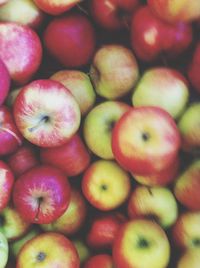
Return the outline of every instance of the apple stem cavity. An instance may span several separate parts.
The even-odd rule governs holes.
[[[50,118],[49,116],[45,115],[46,116],[42,116],[38,123],[34,126],[28,129],[30,132],[34,132],[36,130],[42,125],[44,124],[42,123],[46,123],[49,122]]]
[[[37,256],[37,261],[40,262],[44,261],[45,257],[46,259],[46,254],[43,252],[39,252]]]
[[[4,131],[8,133],[14,137],[17,141],[19,145],[22,145],[22,142],[20,138],[11,130],[7,128],[0,126],[0,130]]]
[[[101,184],[101,188],[104,192],[105,191],[108,189],[107,185],[103,184],[102,186]]]
[[[145,238],[141,238],[138,240],[138,244],[139,248],[144,248],[144,249],[149,247],[149,243]]]
[[[194,247],[200,247],[200,238],[196,238],[192,240],[192,243]]]
[[[39,197],[37,200],[38,204],[38,208],[36,214],[35,219],[36,223],[39,219],[39,215],[41,204],[43,201],[43,197]]]
[[[142,138],[144,142],[145,140],[145,142],[149,140],[150,139],[150,135],[149,134],[144,132],[143,134],[142,132]]]

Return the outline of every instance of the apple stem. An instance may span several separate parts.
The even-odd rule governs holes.
[[[148,191],[149,192],[152,197],[153,195],[153,193],[151,187],[147,187]]]
[[[39,215],[41,204],[43,198],[38,198],[37,202],[38,200],[38,206],[37,211],[35,217],[35,219],[36,223],[39,219]]]
[[[38,123],[34,126],[30,128],[27,129],[31,132],[32,132],[38,129],[42,124],[47,122],[49,119],[49,117],[47,116],[43,116]]]
[[[22,143],[22,140],[11,130],[7,128],[0,126],[0,130],[2,130],[8,133],[16,139],[19,145],[23,144]]]

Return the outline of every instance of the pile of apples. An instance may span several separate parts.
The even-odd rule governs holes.
[[[0,0],[0,268],[79,268],[200,268],[200,37],[200,0]]]

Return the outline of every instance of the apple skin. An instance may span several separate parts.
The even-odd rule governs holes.
[[[38,7],[45,12],[52,15],[58,15],[69,10],[73,7],[80,2],[82,1],[80,0],[59,0],[61,1],[53,0],[33,0]]]
[[[118,207],[124,203],[128,197],[130,190],[131,185],[130,184],[130,179],[129,174],[122,169],[118,164],[113,161],[109,160],[97,160],[91,164],[85,172],[83,176],[82,183],[82,190],[85,197],[89,202],[93,206],[98,209],[104,211],[109,211]]]
[[[82,116],[83,115],[87,114],[89,110],[93,107],[95,103],[96,97],[92,84],[89,77],[86,73],[76,70],[62,70],[57,72],[50,77],[50,79],[57,81],[63,84],[72,94],[75,98],[77,102],[79,105]]]
[[[0,22],[0,57],[6,66],[11,77],[13,81],[17,84],[24,84],[28,82],[36,72],[40,65],[42,57],[42,47],[41,42],[37,34],[30,28],[26,26],[15,23],[9,22]]]
[[[19,177],[15,183],[13,191],[13,198],[14,204],[16,208],[22,217],[28,222],[40,224],[45,224],[50,223],[60,217],[64,213],[68,206],[70,201],[70,185],[65,174],[58,169],[47,165],[40,165],[42,166],[35,167],[25,173]]]
[[[41,234],[30,240],[24,245],[19,254],[17,258],[17,263],[16,268],[31,268],[39,266],[40,267],[56,267],[65,268],[63,267],[72,268],[79,268],[80,266],[79,258],[76,250],[73,244],[69,239],[62,235],[57,233],[51,232],[47,233]]]
[[[148,5],[151,7],[152,11],[162,19],[171,23],[175,23],[181,21],[190,22],[199,18],[200,16],[200,2],[195,0],[191,0],[189,3],[187,0],[147,0]]]
[[[1,211],[7,206],[10,199],[11,194],[13,187],[14,182],[14,178],[13,173],[7,164],[1,160],[0,161],[0,187],[1,191],[0,198],[0,211]]]
[[[75,134],[79,127],[80,123],[80,110],[76,101],[70,92],[62,85],[58,82],[48,79],[44,79],[40,80],[36,80],[28,84],[21,90],[14,103],[14,114],[16,125],[25,138],[32,143],[41,147],[52,147],[61,145],[65,143]]]
[[[86,143],[88,148],[96,155],[104,159],[110,160],[115,158],[114,157],[111,146],[111,142],[112,132],[114,125],[119,119],[122,115],[130,109],[129,105],[123,102],[117,101],[105,101],[107,102],[102,102],[94,107],[87,115],[85,118],[83,126],[83,131],[84,139]]]
[[[87,213],[87,209],[85,200],[81,194],[78,190],[72,189],[71,192],[70,202],[68,207],[62,215],[56,220],[49,224],[46,224],[40,225],[44,231],[53,231],[61,233],[67,236],[70,236],[74,234],[78,231],[79,231],[83,224],[86,218]]]
[[[96,39],[94,29],[87,17],[83,15],[75,14],[68,13],[67,15],[58,18],[52,19],[45,29],[43,37],[44,44],[51,55],[59,62],[64,66],[69,68],[78,67],[85,65],[90,61],[93,55],[95,48],[96,44]]]
[[[198,152],[200,149],[200,127],[199,129],[200,121],[200,116],[199,118],[200,110],[200,102],[196,102],[191,104],[190,105],[184,112],[181,117],[178,123],[178,127],[181,135],[182,141],[182,149],[187,152]]]
[[[0,232],[3,233],[8,240],[10,242],[18,239],[24,235],[25,235],[28,230],[30,226],[30,224],[26,222],[16,210],[16,209],[10,206],[7,206],[4,210],[0,212]]]
[[[192,42],[193,38],[192,28],[191,25],[183,22],[178,23],[174,25],[166,23],[153,14],[148,6],[143,6],[136,11],[132,19],[131,28],[131,41],[132,47],[137,57],[142,60],[147,62],[156,60],[157,59],[164,54],[166,56],[170,58],[174,58],[186,50]]]
[[[162,226],[162,228],[166,229],[170,227],[174,224],[177,219],[178,215],[178,206],[174,196],[171,191],[167,188],[161,187],[152,187],[138,186],[131,194],[129,199],[128,206],[128,214],[131,219],[138,218],[148,217],[152,217],[156,219],[157,223]]]
[[[2,105],[0,108],[0,141],[1,139],[0,148],[0,156],[4,156],[9,154],[15,151],[18,147],[22,145],[23,139],[23,138],[18,129],[15,123],[11,112],[6,106]]]
[[[107,268],[111,268],[115,267],[113,265],[113,261],[111,256],[107,254],[100,254],[92,256],[87,260],[87,261],[84,266],[84,268],[94,268],[98,267]]]
[[[0,20],[3,21],[10,22],[14,22],[34,28],[38,28],[41,24],[44,18],[44,15],[42,11],[36,6],[32,0],[11,0],[13,1],[9,1],[1,7],[0,8]]]
[[[8,96],[7,96],[5,104],[10,108],[12,108],[16,99],[16,98],[21,90],[22,90],[22,87],[21,87],[14,89],[10,91],[9,92]]]
[[[85,242],[79,239],[73,239],[72,241],[74,245],[75,246],[79,256],[81,266],[82,265],[85,263],[85,262],[90,256],[91,255],[89,247],[87,246]]]
[[[104,0],[92,0],[90,6],[91,13],[95,21],[101,26],[109,30],[117,30],[125,28],[129,25],[131,15],[139,5],[139,1],[137,0],[108,0],[110,1]]]
[[[179,216],[172,230],[173,230],[173,240],[178,247],[184,250],[191,249],[199,248],[200,250],[200,228],[199,230],[200,222],[200,213],[199,211],[195,212],[188,212],[190,211],[180,214]]]
[[[184,206],[190,210],[195,211],[196,211],[200,210],[200,198],[199,194],[200,188],[200,160],[197,159],[191,164],[186,169],[182,174],[180,174],[175,183],[174,188],[174,192],[175,196],[180,203]]]
[[[199,74],[200,70],[200,42],[198,42],[194,50],[192,57],[191,63],[189,64],[188,71],[188,77],[190,81],[193,86],[197,91],[200,95],[200,78]]]
[[[189,268],[187,267],[194,268],[198,268],[199,264],[200,254],[200,250],[198,249],[192,249],[194,250],[189,250],[184,253],[179,260],[176,267],[179,268]]]
[[[51,165],[56,167],[60,169],[68,176],[76,176],[80,174],[87,168],[90,163],[91,158],[87,148],[78,134],[75,134],[68,142],[62,145],[57,147],[47,148],[41,148],[40,151],[40,158],[42,163]]]
[[[166,268],[169,261],[170,255],[170,245],[167,237],[165,233],[161,227],[156,223],[152,221],[143,219],[136,219],[127,222],[121,226],[117,234],[114,242],[113,251],[113,258],[114,262],[118,268],[138,268],[142,267],[155,268]]]
[[[8,259],[9,248],[7,239],[6,238],[3,233],[0,232],[0,267],[2,268],[6,267],[6,266]]]
[[[120,165],[132,173],[137,175],[148,176],[165,169],[170,166],[177,157],[181,144],[179,131],[173,118],[164,110],[158,107],[144,106],[146,107],[140,107],[132,108],[121,117],[115,125],[112,134],[112,148],[115,158]]]
[[[1,59],[0,60],[0,90],[1,88],[0,95],[0,105],[2,105],[6,99],[8,95],[10,88],[10,76],[8,71],[5,65]]]
[[[86,236],[86,241],[90,248],[95,249],[112,249],[113,243],[119,229],[122,223],[123,223],[127,220],[126,219],[122,214],[118,213],[112,213],[101,215],[93,218],[90,226]]]
[[[95,89],[98,95],[110,100],[115,100],[125,95],[131,91],[135,85],[138,79],[139,75],[139,69],[138,64],[134,55],[131,50],[122,45],[114,44],[108,44],[99,48],[96,52],[93,58],[90,70],[90,76]]]
[[[188,83],[183,75],[179,72],[177,70],[165,67],[155,67],[147,70],[140,79],[133,93],[132,98],[132,102],[133,106],[137,107],[144,106],[156,106],[162,108],[168,112],[173,118],[177,119],[182,114],[186,107],[189,98],[189,94]]]

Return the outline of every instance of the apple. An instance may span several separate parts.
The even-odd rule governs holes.
[[[44,18],[44,15],[42,11],[36,6],[32,0],[11,0],[13,1],[8,1],[7,3],[0,7],[0,19],[1,21],[10,22],[15,22],[20,24],[29,26],[33,28],[38,28],[41,24]]]
[[[171,23],[175,23],[179,21],[183,21],[190,22],[199,18],[200,16],[200,2],[195,0],[191,0],[189,3],[187,0],[147,0],[148,4],[156,15],[157,15],[162,19],[167,21]]]
[[[174,196],[171,191],[167,188],[161,187],[153,187],[139,186],[131,193],[128,205],[128,216],[132,219],[139,217],[152,217],[165,229],[169,228],[174,224],[177,219],[178,215],[178,206]]]
[[[113,268],[114,266],[112,258],[109,254],[99,254],[97,255],[91,256],[87,261],[84,266],[84,268],[97,268],[95,267]]]
[[[200,189],[200,159],[197,159],[185,169],[185,171],[179,175],[175,183],[174,188],[174,193],[178,201],[184,206],[190,210],[196,210],[196,211],[200,210],[200,197],[199,193]]]
[[[96,96],[92,85],[89,77],[86,73],[76,70],[62,70],[53,74],[50,78],[51,79],[59,82],[63,84],[72,94],[75,98],[78,104],[82,115],[83,115],[87,114],[89,110],[93,107],[96,99]]]
[[[0,160],[0,211],[1,211],[7,206],[10,199],[11,194],[14,182],[14,178],[13,173],[9,167],[4,161]]]
[[[87,233],[86,236],[86,240],[88,245],[93,249],[112,249],[113,243],[118,231],[120,227],[126,220],[126,218],[120,213],[110,213],[108,214],[101,215],[93,218]]]
[[[178,219],[173,227],[173,240],[178,247],[185,250],[190,249],[199,248],[200,250],[200,228],[199,230],[200,222],[200,211],[194,212],[187,211],[179,215]]]
[[[0,232],[4,234],[6,238],[10,241],[16,240],[25,234],[28,230],[30,226],[30,224],[25,221],[24,220],[18,212],[11,206],[7,206],[4,210],[0,212]]]
[[[139,75],[139,69],[138,64],[134,55],[131,50],[121,45],[115,44],[108,44],[99,48],[96,52],[93,58],[90,70],[90,76],[95,89],[97,94],[107,99],[112,100],[117,99],[125,95],[131,91],[135,85],[138,79]]]
[[[91,158],[87,148],[86,147],[81,138],[79,134],[75,134],[68,142],[62,145],[57,147],[47,148],[41,148],[40,151],[40,158],[42,163],[51,165],[63,170],[67,176],[76,176],[82,173],[88,166],[90,162]]]
[[[91,254],[90,255],[90,250],[89,248],[83,240],[77,239],[73,239],[72,241],[77,251],[79,256],[81,266],[87,259],[88,259]]]
[[[10,88],[10,76],[6,67],[2,60],[0,58],[0,90],[1,88],[0,95],[0,105],[2,105],[6,99],[8,95]]]
[[[52,15],[58,15],[62,13],[67,11],[76,5],[80,2],[82,1],[80,0],[33,0],[38,7],[45,12]]]
[[[175,58],[187,49],[192,42],[193,36],[192,28],[190,24],[182,22],[173,25],[165,22],[152,13],[149,7],[147,5],[138,9],[134,14],[132,19],[131,28],[131,44],[134,51],[137,57],[143,61],[153,61],[161,57],[166,56],[170,58]]]
[[[15,23],[9,22],[0,22],[0,57],[5,64],[13,81],[18,84],[24,84],[28,82],[36,72],[40,65],[42,57],[42,49],[41,42],[37,34],[32,29],[27,26]]]
[[[102,1],[96,0],[92,0],[90,5],[91,13],[95,21],[101,26],[109,30],[118,30],[127,27],[129,24],[131,15],[139,5],[139,1],[137,0],[100,0]]]
[[[200,250],[198,249],[193,250],[195,249],[191,250],[189,250],[184,253],[179,260],[177,264],[177,268],[189,268],[187,267],[194,268],[198,268],[199,264],[200,254]]]
[[[124,203],[128,197],[130,190],[131,185],[130,184],[130,179],[129,174],[122,169],[118,164],[113,161],[109,160],[97,160],[92,163],[85,172],[82,179],[82,190],[85,197],[89,202],[93,206],[98,209],[104,211],[109,211],[118,207]]]
[[[10,91],[9,92],[7,96],[5,104],[10,108],[12,108],[16,99],[16,98],[21,90],[22,90],[22,87],[17,87],[19,88],[16,88]]]
[[[79,268],[79,258],[76,250],[73,244],[69,239],[62,235],[57,233],[50,232],[48,233],[41,234],[30,240],[23,246],[17,258],[17,263],[16,268],[47,267],[56,267]]]
[[[145,176],[148,176],[165,169],[170,166],[177,157],[181,144],[179,131],[174,120],[166,111],[158,107],[146,106],[144,107],[133,107],[121,117],[115,125],[112,134],[112,148],[115,158],[120,165],[134,174]]]
[[[25,173],[19,177],[15,183],[13,191],[13,198],[14,204],[17,210],[24,219],[28,222],[40,224],[45,224],[50,223],[60,217],[64,213],[68,206],[70,201],[70,186],[66,176],[59,169],[46,165],[40,165],[42,166],[35,167]]]
[[[62,215],[56,220],[49,224],[45,224],[41,225],[42,229],[45,231],[52,231],[59,232],[67,236],[70,236],[79,231],[83,224],[86,218],[87,212],[85,200],[81,194],[78,190],[73,189],[71,192],[70,202],[68,207]]]
[[[188,67],[188,76],[190,81],[193,86],[197,91],[200,95],[200,78],[199,74],[200,68],[200,42],[198,42],[193,52],[192,59]]]
[[[0,156],[4,156],[9,154],[15,151],[18,147],[22,145],[23,139],[23,138],[18,129],[15,123],[11,112],[6,106],[2,105],[1,107],[0,105],[0,141],[1,139],[0,146]]]
[[[0,267],[2,268],[6,267],[6,266],[8,259],[9,248],[7,239],[6,238],[3,233],[0,232]]]
[[[123,114],[129,110],[130,106],[123,102],[117,101],[105,101],[97,105],[89,112],[85,118],[83,125],[83,133],[84,139],[89,149],[96,155],[104,159],[114,159],[114,158],[111,146],[111,140],[112,132],[114,125],[119,119]]]
[[[200,110],[200,102],[196,102],[189,105],[182,115],[178,123],[178,127],[181,135],[182,141],[182,146],[183,150],[190,152],[198,152],[200,148],[200,116],[199,118]]]
[[[6,158],[6,160],[9,166],[15,175],[17,177],[23,174],[23,173],[36,166],[40,163],[37,157],[36,151],[34,147],[31,144],[27,143],[28,144],[24,144],[17,149],[17,150]]]
[[[48,79],[43,79],[39,80],[35,80],[24,87],[17,97],[14,106],[14,114],[16,125],[25,138],[32,143],[41,147],[52,147],[61,145],[65,143],[75,134],[79,127],[80,123],[80,110],[78,105],[71,93],[62,85],[59,82]]]
[[[143,74],[134,90],[132,97],[132,102],[133,106],[137,107],[144,106],[156,106],[162,108],[168,112],[172,117],[176,119],[182,114],[186,107],[189,98],[189,94],[188,83],[183,75],[179,72],[177,70],[166,67],[153,67],[155,68],[150,68]]]
[[[95,48],[96,39],[94,29],[91,23],[85,15],[73,14],[69,13],[64,16],[58,18],[52,19],[45,29],[43,36],[44,45],[51,55],[64,66],[69,68],[78,67],[85,65],[90,61],[93,55]]]

